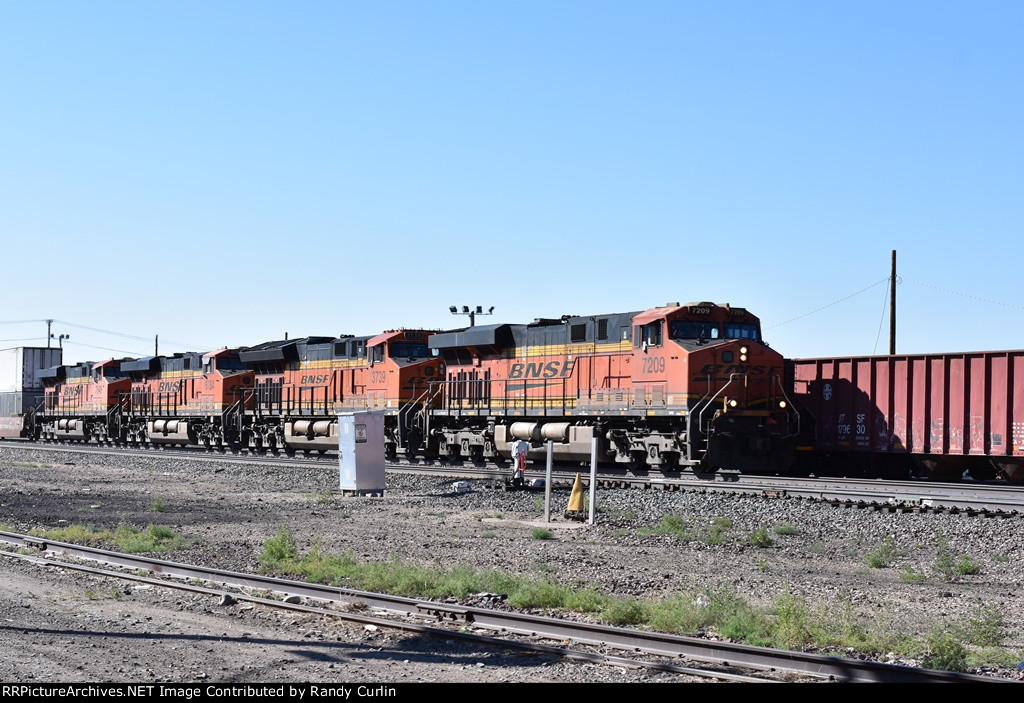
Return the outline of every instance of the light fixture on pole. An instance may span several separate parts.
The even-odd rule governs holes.
[[[472,309],[468,306],[462,306],[461,311],[457,306],[453,305],[449,307],[451,314],[456,315],[465,315],[469,316],[470,322],[470,327],[475,326],[475,319],[477,315],[489,315],[493,314],[494,306],[491,306],[485,313],[481,305],[475,306],[475,309]]]

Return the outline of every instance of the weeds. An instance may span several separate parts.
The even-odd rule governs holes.
[[[549,530],[545,528],[534,528],[531,532],[531,538],[537,540],[548,540],[553,538],[553,533]]]
[[[936,532],[936,545],[937,553],[934,567],[937,574],[944,580],[948,582],[955,581],[958,575],[975,575],[981,572],[980,565],[972,558],[968,556],[959,556],[953,553],[948,541],[941,529]]]
[[[785,536],[800,534],[796,527],[788,523],[779,523],[772,528],[772,532],[777,535]]]
[[[732,526],[732,522],[727,518],[718,517],[713,520],[709,529],[709,534],[705,541],[708,544],[722,545],[726,542],[726,535],[728,531]]]
[[[749,540],[752,545],[759,548],[767,548],[773,545],[774,541],[770,537],[766,528],[762,526],[758,528],[755,532],[750,535]]]
[[[891,565],[898,553],[890,537],[886,537],[882,545],[876,549],[869,551],[865,558],[867,565],[871,568],[885,568]]]
[[[901,571],[899,575],[900,580],[906,583],[922,583],[927,577],[923,571],[917,571],[909,566],[905,566]]]
[[[258,558],[259,562],[265,566],[271,567],[282,562],[298,559],[298,548],[293,537],[287,527],[281,526],[275,535],[264,543],[264,549]]]
[[[167,508],[166,501],[162,497],[158,496],[154,496],[151,502],[150,508],[154,512],[165,512]]]
[[[683,540],[691,540],[693,538],[689,530],[691,524],[687,520],[680,516],[674,515],[666,515],[661,518],[657,527],[652,529],[646,529],[640,530],[641,534],[649,535],[653,534],[666,535],[670,535]]]
[[[756,607],[728,588],[676,593],[660,599],[614,598],[588,586],[560,584],[538,565],[539,574],[515,575],[493,569],[479,570],[467,566],[445,567],[438,561],[426,566],[399,561],[359,563],[351,553],[329,556],[317,542],[306,555],[301,555],[289,531],[283,527],[265,543],[260,559],[265,568],[287,575],[295,575],[310,581],[421,598],[459,598],[482,592],[506,594],[510,606],[523,609],[562,610],[589,613],[606,623],[688,635],[713,634],[738,642],[755,645],[801,649],[812,647],[848,656],[849,652],[891,653],[924,658],[928,667],[960,671],[974,661],[1011,661],[1012,654],[982,648],[997,648],[1005,633],[1002,618],[996,607],[980,607],[968,619],[943,628],[935,628],[920,640],[898,630],[883,609],[872,623],[858,622],[849,599],[842,610],[809,603],[787,589],[777,596],[770,608]]]
[[[170,528],[153,524],[149,524],[145,530],[121,523],[112,531],[89,526],[75,525],[49,530],[33,530],[32,534],[59,541],[97,545],[107,543],[112,544],[121,551],[128,553],[142,553],[168,551],[185,548],[191,544],[191,540],[175,533]]]

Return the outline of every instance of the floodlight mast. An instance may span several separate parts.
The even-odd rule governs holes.
[[[451,314],[456,315],[468,315],[470,322],[470,327],[475,326],[475,319],[477,315],[489,315],[493,314],[494,306],[490,306],[486,312],[483,311],[483,307],[478,305],[473,310],[469,306],[463,305],[460,310],[458,306],[453,305],[449,307]]]

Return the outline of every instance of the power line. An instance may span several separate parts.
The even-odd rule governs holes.
[[[1020,310],[1024,310],[1024,306],[1016,304],[1003,302],[985,298],[944,288],[928,283],[907,278],[901,276],[901,279],[923,286],[935,289],[945,293],[993,304]]]
[[[877,350],[877,346],[886,317],[886,310],[888,307],[888,303],[890,291],[888,287],[886,287],[883,302],[883,309],[878,330],[876,337],[875,344],[872,350],[873,356]]]
[[[94,345],[81,343],[82,342],[73,342],[69,340],[64,341],[65,346],[71,345],[103,350],[122,354],[126,354],[138,357],[146,356],[146,354],[141,352],[117,349]]]
[[[814,314],[858,295],[882,283],[888,282],[891,279],[887,276],[858,291],[826,305],[820,307],[816,309],[785,321],[765,328],[770,329],[784,325]]]

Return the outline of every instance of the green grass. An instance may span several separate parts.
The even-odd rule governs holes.
[[[922,583],[927,577],[926,573],[914,570],[911,566],[905,566],[900,572],[899,577],[901,581],[908,583]]]
[[[750,535],[749,540],[752,545],[759,548],[767,548],[775,544],[764,526],[758,528],[755,532]]]
[[[420,598],[459,598],[479,592],[503,593],[512,607],[533,610],[582,612],[606,623],[694,636],[712,635],[747,644],[798,650],[810,648],[847,657],[852,652],[879,655],[890,653],[924,659],[933,667],[954,670],[977,664],[1021,661],[1024,656],[999,648],[1005,634],[1001,615],[996,607],[979,607],[969,618],[937,627],[921,638],[897,630],[884,608],[870,620],[856,618],[849,597],[843,607],[811,603],[786,589],[775,597],[770,607],[755,606],[730,589],[691,589],[649,599],[611,597],[586,584],[561,584],[546,574],[511,574],[495,569],[478,570],[465,565],[447,567],[436,561],[430,565],[412,564],[397,559],[385,562],[359,562],[352,553],[328,555],[318,543],[301,556],[290,531],[283,527],[266,542],[259,559],[267,571],[317,582]]]
[[[787,536],[799,534],[799,529],[788,523],[780,523],[773,526],[772,531],[774,534],[782,536]]]
[[[548,540],[553,539],[553,533],[549,530],[545,528],[534,528],[531,532],[531,538],[537,540]]]
[[[191,545],[191,540],[175,533],[168,527],[150,524],[144,530],[121,522],[114,530],[98,528],[92,526],[70,525],[66,527],[46,530],[32,530],[31,534],[59,541],[93,545],[103,545],[108,544],[123,552],[134,553],[162,552],[185,548]]]
[[[873,550],[869,551],[865,558],[867,565],[871,568],[885,568],[891,565],[898,555],[898,553],[891,539],[887,537],[881,546]]]
[[[711,523],[709,528],[708,535],[704,538],[705,543],[713,545],[721,545],[727,542],[727,534],[734,524],[727,518],[717,517]]]
[[[280,526],[275,536],[264,542],[264,549],[258,558],[259,562],[265,566],[271,566],[283,562],[297,559],[299,554],[298,548],[292,535],[286,526]]]
[[[935,571],[944,581],[951,582],[956,580],[958,576],[967,575],[975,575],[981,573],[981,566],[976,560],[969,556],[955,554],[949,544],[948,540],[942,531],[938,530],[936,534],[936,556],[934,566]]]
[[[638,531],[643,535],[669,535],[684,540],[692,540],[693,536],[690,531],[691,524],[689,520],[677,515],[666,515],[661,518],[657,527],[653,528],[645,528]]]
[[[488,539],[492,539],[496,537],[496,533],[491,530],[490,530],[483,532],[482,537]]]
[[[158,496],[154,496],[151,502],[150,508],[154,512],[165,512],[167,508],[166,501],[162,497]]]

